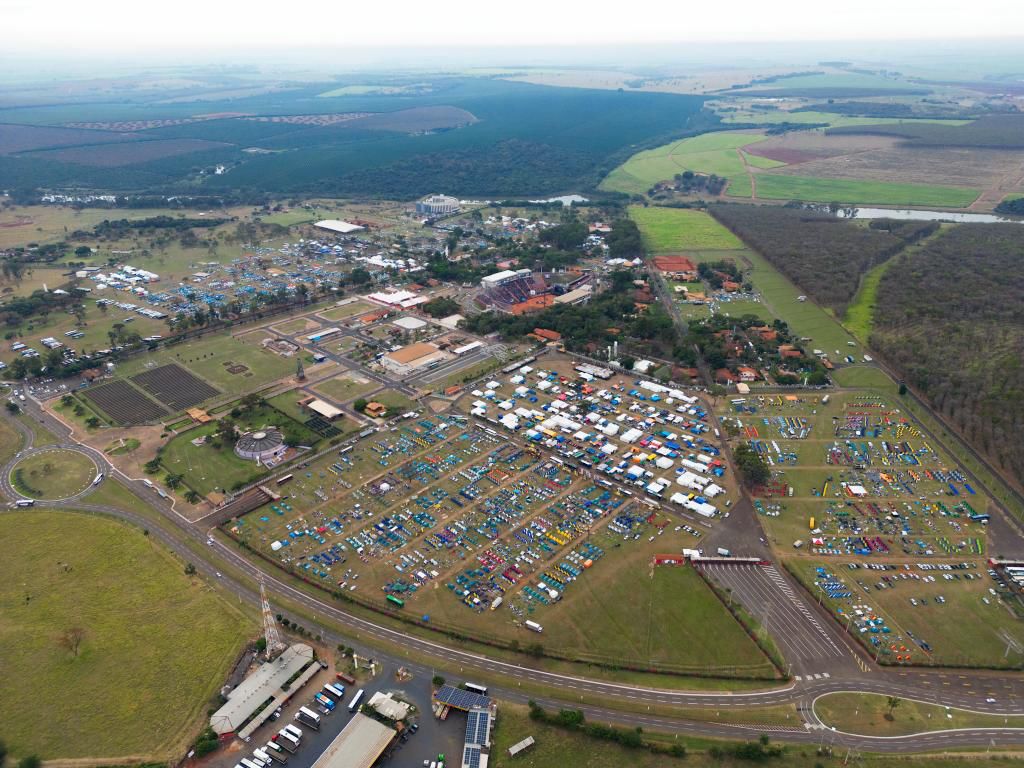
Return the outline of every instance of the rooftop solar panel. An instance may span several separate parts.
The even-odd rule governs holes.
[[[463,768],[479,768],[481,761],[481,751],[478,747],[472,746],[466,746],[464,750],[463,761]]]

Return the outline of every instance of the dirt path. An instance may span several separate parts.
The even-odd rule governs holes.
[[[744,152],[742,148],[737,148],[736,151],[744,167],[744,170],[750,182],[752,191],[751,196],[751,200],[755,201],[758,200],[757,189],[756,174],[753,172],[752,167],[748,162],[746,153]]]

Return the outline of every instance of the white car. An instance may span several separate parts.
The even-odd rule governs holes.
[[[996,703],[996,699],[991,697],[987,698],[986,699],[986,703],[992,704]]]

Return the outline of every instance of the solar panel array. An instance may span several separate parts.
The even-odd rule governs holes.
[[[488,735],[490,715],[488,711],[472,710],[468,714],[465,742],[468,745],[488,745]]]
[[[481,761],[481,749],[476,746],[466,746],[464,749],[463,762],[462,764],[463,768],[479,768]]]
[[[459,710],[468,711],[476,707],[490,707],[490,700],[488,697],[467,691],[448,685],[443,685],[436,693],[434,697],[436,701]]]

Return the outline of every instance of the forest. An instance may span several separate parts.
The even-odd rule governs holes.
[[[336,95],[335,83],[323,83],[228,102],[122,103],[61,104],[17,111],[18,128],[60,124],[91,125],[92,131],[61,130],[62,150],[53,152],[48,145],[27,149],[19,131],[5,147],[0,132],[0,177],[13,188],[70,187],[120,192],[139,191],[246,197],[252,193],[346,195],[354,194],[406,200],[440,190],[459,195],[497,198],[541,196],[588,189],[629,154],[683,134],[713,129],[720,121],[704,108],[702,96],[554,88],[487,78],[436,76],[427,89],[393,95]],[[89,157],[88,147],[67,145],[83,132],[102,145],[111,167],[66,162],[69,157]],[[142,149],[171,141],[197,150],[147,161],[132,161]],[[145,125],[126,134],[113,132],[123,119]],[[241,113],[251,117],[191,118],[196,114]],[[437,123],[438,115],[464,116],[450,125]],[[363,116],[349,120],[333,119],[340,115]],[[115,157],[123,147],[124,163]]]
[[[859,287],[861,276],[874,266],[885,261],[904,248],[907,243],[917,240],[935,229],[934,223],[918,222],[891,226],[892,231],[862,224],[825,214],[809,211],[804,208],[719,204],[709,207],[711,214],[749,246],[760,253],[818,303],[831,308],[841,315]]]
[[[1014,224],[961,224],[922,245],[897,257],[884,274],[878,289],[871,345],[978,449],[1014,478],[1024,477],[1024,335],[1024,272],[1020,268],[1020,255],[1024,248],[1024,227]]]

